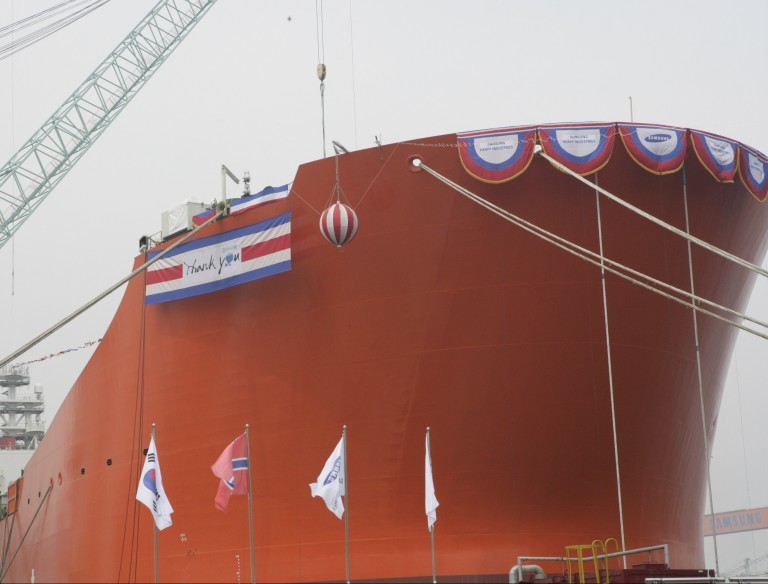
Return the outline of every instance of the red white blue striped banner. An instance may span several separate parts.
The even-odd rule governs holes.
[[[640,166],[653,173],[660,175],[672,173],[677,171],[683,166],[687,148],[687,143],[685,139],[685,129],[665,126],[656,126],[619,124],[618,127],[621,138],[629,154]]]
[[[739,151],[740,160],[738,172],[743,184],[755,198],[762,202],[766,201],[766,196],[768,192],[768,160],[762,153],[740,144]]]
[[[279,187],[267,187],[255,194],[246,196],[230,201],[230,215],[236,215],[274,201],[286,198],[290,192],[291,183],[287,184]],[[191,218],[194,225],[199,225],[203,223],[213,214],[214,210],[210,209]]]
[[[614,124],[586,124],[582,125],[559,125],[539,127],[539,141],[546,154],[553,158],[569,169],[583,176],[591,174],[601,169],[609,160],[613,149],[616,128]]]
[[[502,183],[513,179],[525,171],[532,161],[536,135],[535,127],[524,128],[489,130],[457,134],[458,147],[460,159],[464,167],[470,175],[482,181],[492,183]]]
[[[690,135],[694,150],[699,160],[712,175],[720,182],[733,182],[738,167],[738,144],[719,136],[698,131],[691,130]]]
[[[286,271],[291,270],[291,216],[289,212],[271,219],[227,232],[192,241],[181,245],[151,266],[146,273],[146,304],[154,304],[208,293]],[[148,253],[148,260],[158,255],[161,251]]]

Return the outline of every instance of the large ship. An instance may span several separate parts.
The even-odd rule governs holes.
[[[158,532],[159,580],[180,582],[241,581],[249,579],[248,497],[233,496],[226,514],[213,507],[219,481],[210,468],[223,449],[249,424],[256,580],[263,581],[324,581],[345,579],[345,528],[308,489],[346,426],[349,565],[352,580],[430,578],[431,546],[424,506],[424,431],[430,427],[432,468],[439,505],[434,535],[437,578],[505,581],[520,556],[563,556],[567,546],[612,540],[623,551],[667,544],[670,569],[702,569],[707,462],[729,357],[742,319],[717,307],[743,312],[768,242],[768,208],[764,204],[766,159],[759,152],[721,136],[671,126],[608,123],[548,125],[436,136],[336,155],[300,166],[286,196],[206,224],[176,250],[211,250],[211,271],[222,272],[224,263],[254,262],[259,275],[201,287],[170,281],[200,274],[193,262],[147,268],[130,281],[108,331],[60,408],[17,485],[14,510],[0,529],[3,534],[3,581],[153,581],[155,570],[152,515],[135,497],[153,423],[165,491],[173,507],[173,526]],[[135,269],[180,240],[183,231],[141,251]],[[349,214],[350,228],[323,212],[337,204]],[[246,237],[269,232],[273,245]],[[269,247],[246,258],[243,247]],[[211,247],[229,241],[232,249]]]

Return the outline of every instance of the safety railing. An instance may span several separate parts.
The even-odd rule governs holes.
[[[586,557],[582,555],[580,560],[582,567],[580,571],[579,582],[583,584],[585,580],[583,566],[584,562],[593,562],[598,567],[601,560],[605,568],[606,578],[608,578],[607,562],[608,558],[615,558],[644,553],[651,553],[655,551],[663,551],[664,557],[664,565],[669,567],[670,561],[668,544],[659,545],[607,553],[607,543],[616,539],[610,538],[604,543],[597,540],[591,544],[583,546],[567,546],[573,548],[601,549],[604,553],[597,553],[593,551],[591,556]],[[517,569],[510,572],[510,582],[518,582],[524,573],[523,562],[559,562],[568,564],[569,582],[572,584],[572,573],[571,563],[580,561],[578,557],[571,558],[566,547],[566,556],[517,556]],[[599,569],[595,569],[595,574],[599,578]],[[598,542],[599,546],[593,548]]]
[[[732,583],[730,584],[747,583],[764,583],[768,584],[768,576],[741,576],[737,577],[724,578],[720,577],[657,577],[645,578],[645,584],[665,584],[669,583],[682,584],[697,584],[702,583],[709,584]]]
[[[608,543],[613,542],[615,550],[618,552],[618,541],[614,538],[609,538],[604,542],[600,540],[594,540],[590,545],[574,545],[566,546],[566,557],[569,583],[573,583],[573,574],[572,565],[575,560],[577,563],[580,584],[585,584],[585,573],[584,564],[585,560],[591,559],[593,562],[596,584],[601,584],[601,572],[605,573],[605,580],[606,584],[610,584],[610,574],[608,568]],[[585,559],[583,554],[587,551],[591,552],[591,557]],[[571,552],[575,553],[576,557],[571,557]],[[602,560],[602,571],[600,565],[600,560]]]

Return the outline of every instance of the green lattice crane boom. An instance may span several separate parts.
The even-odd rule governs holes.
[[[5,244],[123,109],[217,0],[161,0],[108,56],[0,170],[0,249]]]

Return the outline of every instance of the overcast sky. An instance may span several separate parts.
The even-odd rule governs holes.
[[[220,0],[152,79],[0,253],[0,356],[5,356],[129,273],[141,235],[159,232],[161,213],[185,200],[210,201],[220,195],[220,167],[223,162],[238,175],[249,169],[254,190],[291,181],[300,163],[323,157],[317,55],[328,65],[325,96],[327,136],[351,150],[373,146],[376,135],[386,143],[451,132],[533,123],[580,121],[629,121],[631,95],[635,122],[677,125],[721,134],[768,153],[765,57],[768,53],[768,1],[651,0],[469,1],[440,0],[324,1],[322,42],[318,42],[315,0]],[[156,3],[152,0],[113,0],[86,18],[0,63],[0,163],[6,162]],[[712,479],[716,512],[768,505],[768,428],[763,366],[767,343],[741,333],[721,409],[713,454]],[[19,359],[24,362],[101,338],[123,294],[121,290]],[[30,366],[34,382],[44,384],[49,422],[93,350],[85,349]],[[721,570],[768,553],[768,530],[718,538]],[[0,0],[0,27],[45,9],[59,0]],[[768,321],[768,285],[757,283],[748,313]],[[237,196],[239,188],[231,184],[228,196]]]

